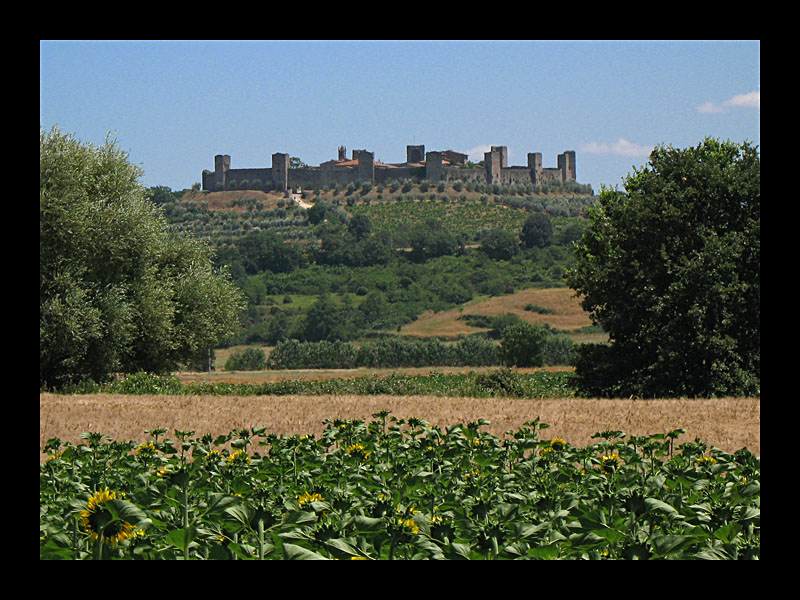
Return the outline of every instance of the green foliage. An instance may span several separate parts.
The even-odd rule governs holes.
[[[375,341],[358,344],[335,341],[301,342],[295,339],[285,340],[276,345],[270,354],[268,364],[269,369],[353,368],[360,367],[379,367],[392,368],[434,366],[487,366],[499,364],[497,345],[488,340],[475,336],[470,336],[452,344],[446,344],[436,339],[424,340],[412,340],[396,337],[385,337]]]
[[[484,374],[478,374],[476,378],[476,385],[486,390],[492,396],[502,396],[519,397],[524,396],[524,391],[521,383],[514,373],[509,368],[505,368]]]
[[[519,249],[519,239],[515,234],[508,230],[495,228],[490,230],[483,236],[481,242],[481,249],[491,258],[495,260],[509,260],[516,255]]]
[[[246,348],[233,352],[226,361],[225,366],[225,371],[232,371],[236,370],[243,371],[253,371],[266,369],[267,363],[267,358],[263,349],[259,348]]]
[[[303,327],[304,340],[313,341],[327,340],[331,341],[351,339],[354,335],[353,329],[349,326],[343,310],[336,305],[328,294],[322,294],[306,314]]]
[[[508,396],[511,389],[524,398],[564,398],[575,397],[574,374],[570,372],[551,372],[517,373],[501,368],[502,374],[476,373],[441,374],[435,371],[428,375],[409,375],[397,374],[325,379],[289,379],[275,382],[234,384],[200,381],[183,384],[177,377],[138,373],[103,384],[88,383],[70,384],[59,389],[59,393],[81,394],[92,393],[146,395],[162,394],[177,395],[259,396],[308,395],[367,395],[382,394],[402,396],[425,395],[444,397],[489,398],[501,393]],[[350,346],[343,342],[326,343],[328,350],[336,345]],[[303,350],[303,343],[294,341],[296,345]],[[503,384],[490,383],[496,380],[507,382]],[[320,343],[321,352],[326,348]]]
[[[504,313],[497,315],[491,315],[469,314],[460,316],[459,319],[464,321],[472,327],[483,328],[488,328],[487,337],[497,340],[501,339],[503,331],[508,327],[523,322],[518,315],[511,313]]]
[[[503,329],[500,349],[502,359],[505,365],[521,367],[537,367],[544,365],[544,350],[546,341],[549,334],[545,327],[531,324],[526,322],[520,322]]]
[[[415,262],[422,262],[434,258],[446,255],[454,255],[463,244],[463,240],[459,239],[455,234],[445,227],[443,222],[429,220],[413,229],[409,236],[409,243],[412,249],[409,255],[410,259]]]
[[[697,146],[681,150],[662,145],[654,150],[647,165],[627,176],[625,193],[604,188],[597,208],[590,211],[591,223],[577,249],[577,265],[567,276],[568,284],[582,296],[582,305],[610,336],[610,348],[582,349],[577,366],[582,388],[596,395],[682,396],[699,397],[760,394],[760,157],[755,146],[707,139]]]
[[[620,431],[597,432],[594,443],[579,447],[555,437],[541,438],[549,426],[536,417],[500,438],[482,430],[487,419],[436,426],[418,417],[398,418],[383,409],[367,420],[326,419],[322,435],[278,435],[256,424],[224,433],[150,429],[147,442],[113,440],[99,432],[87,432],[79,446],[53,438],[44,446],[49,458],[40,464],[40,559],[69,560],[505,560],[760,559],[760,459],[745,448],[729,454],[697,440],[674,447],[674,439],[682,430],[631,437]],[[111,544],[110,540],[118,531],[128,534]],[[98,533],[99,544],[89,534]]]
[[[526,311],[534,312],[538,314],[554,314],[556,311],[553,309],[540,306],[532,303],[525,306]]]
[[[549,216],[542,213],[533,213],[527,219],[520,233],[520,238],[524,246],[528,248],[534,247],[543,248],[552,244],[554,233],[553,225]]]
[[[286,243],[273,232],[269,231],[258,231],[249,233],[235,243],[235,247],[241,257],[245,271],[249,274],[255,274],[260,272],[269,271],[275,273],[285,273],[290,272],[302,265],[303,261],[302,253],[294,245]]]
[[[147,198],[147,193],[137,180],[143,174],[109,138],[102,147],[84,144],[54,128],[48,132],[40,129],[40,387],[54,386],[82,378],[103,379],[113,372],[168,371],[190,361],[236,331],[241,303],[241,295],[225,274],[213,268],[210,248],[191,239],[170,235],[160,210]]]
[[[160,206],[177,203],[186,191],[187,190],[173,191],[168,186],[154,186],[154,187],[147,188],[148,199],[155,204]]]

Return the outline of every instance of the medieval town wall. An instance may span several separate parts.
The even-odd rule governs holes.
[[[398,165],[383,165],[374,163],[374,153],[364,150],[354,150],[352,155],[357,165],[336,165],[345,159],[343,146],[339,148],[339,161],[330,161],[316,167],[289,168],[289,154],[281,153],[272,154],[272,168],[230,168],[230,155],[215,155],[215,171],[204,170],[202,174],[202,189],[210,191],[237,189],[250,189],[286,191],[290,189],[316,189],[326,186],[370,181],[377,184],[406,179],[418,180],[426,179],[432,182],[483,182],[500,184],[564,182],[576,180],[575,151],[566,151],[558,156],[556,168],[542,166],[541,153],[528,153],[526,166],[508,166],[508,155],[506,146],[492,146],[490,151],[484,154],[484,168],[462,166],[466,161],[466,155],[450,151],[433,151],[425,153],[424,146],[407,146],[407,163]]]

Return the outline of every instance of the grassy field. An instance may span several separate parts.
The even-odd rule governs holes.
[[[495,316],[507,313],[515,314],[525,321],[535,324],[548,324],[554,328],[565,331],[575,331],[593,325],[588,315],[581,307],[571,288],[547,288],[545,289],[527,289],[509,295],[490,297],[480,297],[456,309],[435,313],[431,311],[424,313],[415,321],[401,328],[400,334],[420,337],[441,336],[455,337],[486,330],[468,325],[466,321],[459,319],[465,315],[482,315]],[[534,305],[553,310],[553,313],[541,314],[524,308],[529,305]],[[595,339],[590,340],[581,335],[581,341],[599,341]],[[599,334],[599,338],[608,339],[604,334]]]

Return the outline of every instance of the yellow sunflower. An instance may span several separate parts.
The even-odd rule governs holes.
[[[324,501],[324,497],[317,493],[312,494],[305,492],[304,494],[298,497],[298,504],[301,508],[305,504],[309,502],[318,501]]]
[[[230,455],[227,460],[227,464],[246,464],[250,463],[250,458],[248,454],[243,450],[237,450]]]
[[[415,535],[419,533],[419,527],[413,519],[405,519],[399,518],[398,523],[406,533],[409,533]]]
[[[613,454],[602,456],[602,463],[600,467],[603,473],[610,474],[617,470],[620,466],[622,461],[618,454]]]
[[[87,509],[80,511],[80,525],[94,543],[101,536],[98,530],[102,528],[102,543],[107,542],[114,546],[136,535],[136,529],[133,525],[126,521],[115,520],[111,521],[111,512],[102,505],[111,500],[117,499],[117,493],[106,489],[98,491],[88,499]],[[108,523],[103,527],[99,526],[104,522]],[[120,492],[120,499],[125,494]]]
[[[350,446],[346,448],[346,452],[350,455],[360,459],[364,459],[368,458],[372,451],[367,451],[365,446],[359,443]]]

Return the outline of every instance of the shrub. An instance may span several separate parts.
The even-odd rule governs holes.
[[[521,397],[525,395],[523,386],[521,382],[509,368],[502,368],[488,373],[477,375],[475,381],[477,387],[493,396],[500,396]]]
[[[456,355],[457,364],[463,366],[490,366],[500,364],[498,346],[490,340],[480,336],[472,335],[461,339],[455,346],[454,351]]]
[[[555,314],[556,311],[553,309],[542,307],[538,305],[530,303],[524,307],[526,311],[534,312],[540,314]]]
[[[544,348],[548,332],[546,328],[525,322],[510,326],[503,330],[500,349],[501,358],[506,366],[529,367],[543,366],[544,362]]]
[[[236,370],[250,371],[266,369],[267,361],[265,352],[259,348],[245,348],[247,349],[235,351],[228,359],[225,364],[225,370],[229,371]]]
[[[568,337],[560,335],[549,335],[545,342],[543,352],[543,361],[545,365],[573,365],[577,357],[576,350],[576,343]]]

